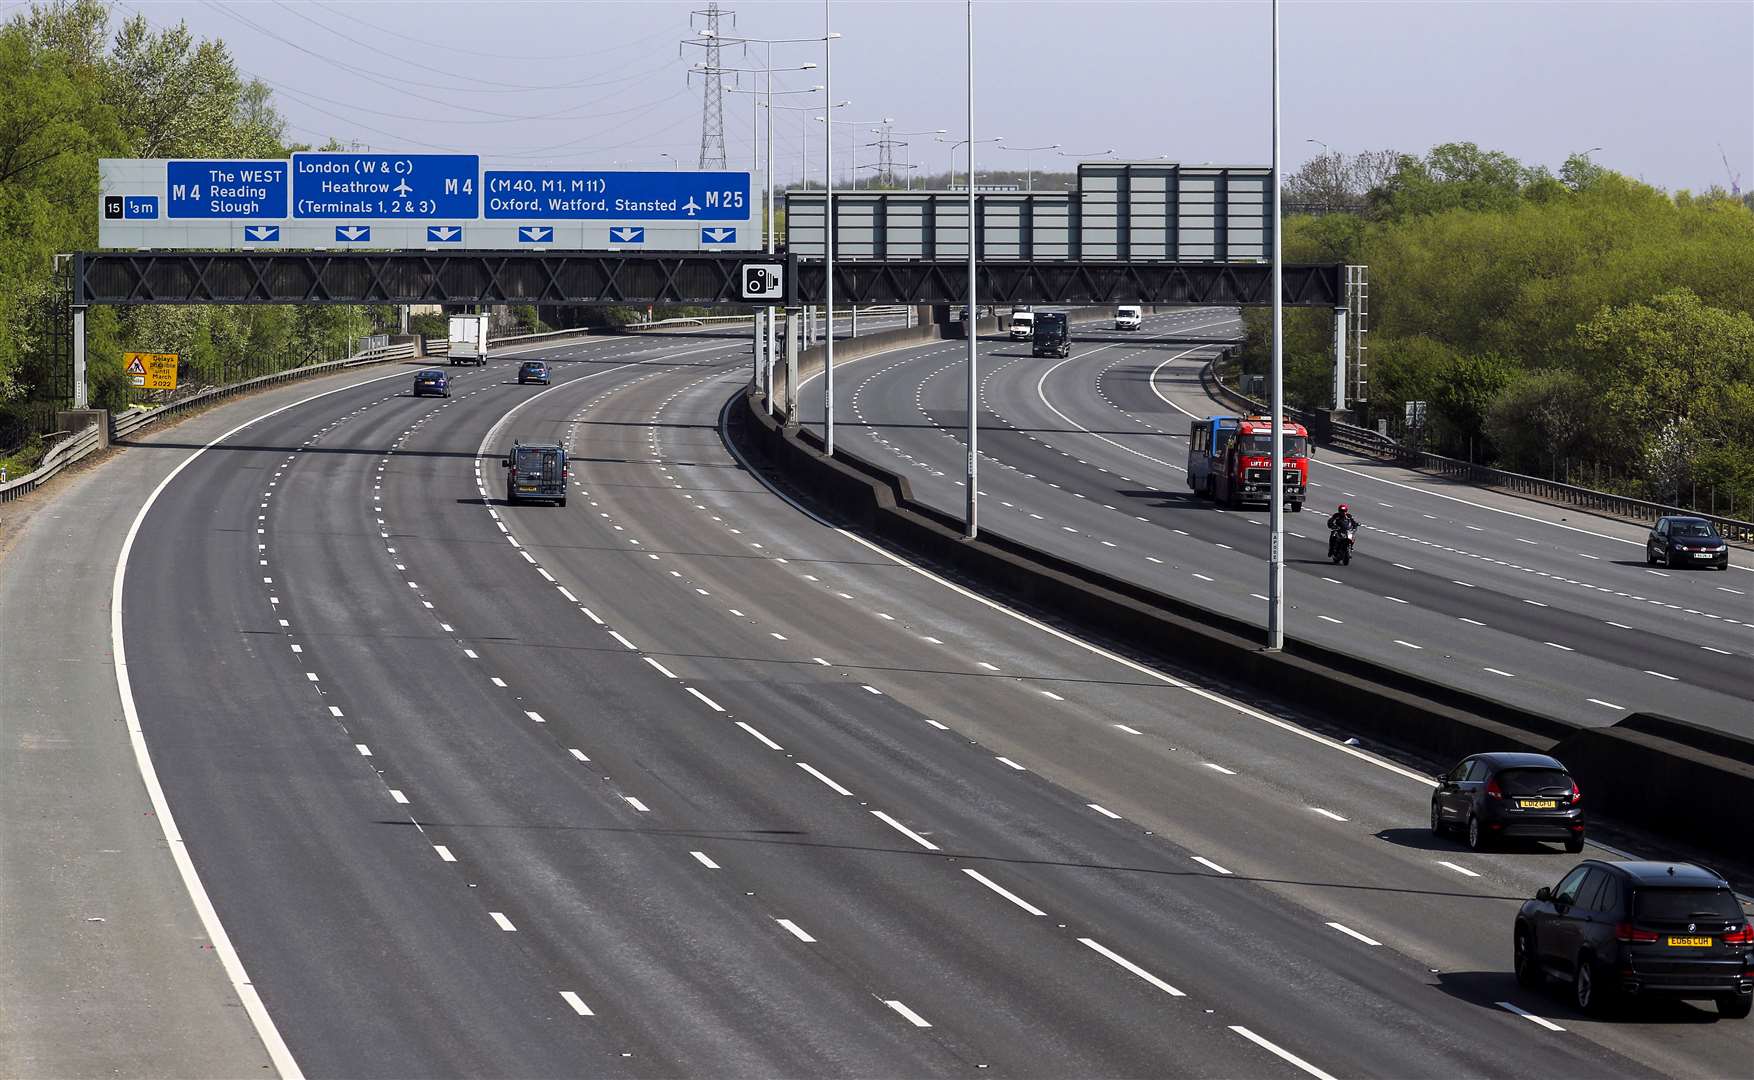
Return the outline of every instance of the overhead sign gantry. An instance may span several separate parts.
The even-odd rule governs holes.
[[[753,174],[733,171],[641,171],[484,165],[478,155],[315,152],[294,154],[288,159],[101,159],[99,245],[106,249],[301,251],[319,250],[654,251],[747,251],[760,247]]]

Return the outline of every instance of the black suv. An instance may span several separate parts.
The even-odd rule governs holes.
[[[1708,519],[1686,516],[1665,516],[1658,519],[1647,537],[1646,554],[1647,565],[1656,566],[1659,560],[1668,567],[1702,566],[1728,570],[1728,544]]]
[[[1526,987],[1539,987],[1550,977],[1568,982],[1574,1006],[1587,1013],[1603,1012],[1616,998],[1653,996],[1715,1000],[1721,1018],[1747,1018],[1754,998],[1754,929],[1725,878],[1708,869],[1686,863],[1587,861],[1577,866],[1552,888],[1543,887],[1522,906],[1515,923],[1513,948],[1516,979]]]
[[[1560,761],[1543,754],[1502,752],[1473,755],[1440,776],[1431,803],[1431,828],[1436,835],[1461,828],[1470,849],[1480,851],[1500,836],[1564,841],[1567,852],[1578,853],[1584,847],[1585,829],[1581,790]]]
[[[527,382],[534,382],[546,385],[550,384],[550,373],[547,363],[540,361],[525,361],[520,366],[518,373],[518,382],[521,386]]]

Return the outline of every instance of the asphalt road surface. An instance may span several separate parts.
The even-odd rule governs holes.
[[[1638,1022],[1588,1021],[1511,978],[1509,926],[1517,904],[1573,861],[1540,845],[1477,856],[1425,830],[1430,783],[1418,774],[1088,646],[930,577],[797,510],[745,471],[720,437],[720,412],[747,375],[746,343],[682,335],[534,347],[457,375],[452,399],[413,399],[403,378],[370,383],[276,413],[204,452],[167,485],[142,523],[126,569],[123,632],[138,718],[192,860],[274,1024],[308,1075],[790,1075],[1597,1076],[1742,1074],[1754,1057],[1754,1025],[1717,1021],[1712,1006],[1663,1006]],[[570,444],[574,485],[566,507],[506,505],[497,459],[514,437]],[[1258,533],[1245,517],[1180,507],[1167,472],[1135,498],[1111,494],[1157,532],[1186,520],[1188,550]],[[1016,473],[1027,509],[1087,531],[1135,517],[1041,483]],[[993,404],[1019,430],[995,448],[1001,462],[1024,450],[1109,481],[1009,400]],[[938,405],[875,429],[896,448],[894,424],[918,425],[917,459],[955,455]],[[1362,622],[1378,610],[1355,562],[1323,611]],[[530,355],[551,361],[554,387],[519,387],[508,376]],[[1085,420],[1108,440],[1174,446],[1173,438],[1124,432],[1118,415]],[[1579,586],[1519,581],[1540,600]]]
[[[1456,485],[1324,449],[1312,460],[1310,500],[1303,514],[1287,514],[1286,632],[1372,658],[1429,678],[1584,724],[1610,724],[1634,709],[1664,713],[1754,735],[1754,602],[1745,565],[1726,572],[1649,568],[1643,563],[1642,529]],[[1026,342],[982,341],[982,527],[1264,626],[1268,513],[1265,506],[1229,511],[1191,493],[1185,476],[1189,419],[1229,410],[1204,395],[1197,374],[1223,341],[1241,332],[1234,310],[1194,309],[1149,317],[1138,333],[1078,327],[1070,360],[1034,359]],[[942,342],[856,361],[837,378],[838,444],[909,476],[917,498],[961,516],[964,500],[966,402],[963,342]],[[1325,517],[1344,501],[1364,525],[1350,566],[1327,561]],[[805,387],[806,416],[820,415],[820,382]]]

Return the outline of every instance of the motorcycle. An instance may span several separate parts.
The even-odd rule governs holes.
[[[1330,531],[1329,557],[1336,564],[1349,564],[1356,537],[1357,525],[1336,527]]]

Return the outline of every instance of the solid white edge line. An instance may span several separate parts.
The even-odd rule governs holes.
[[[1173,997],[1182,997],[1186,996],[1183,992],[1155,975],[1091,938],[1084,937],[1078,939],[1081,943],[1169,995]]]
[[[1322,1080],[1335,1080],[1334,1077],[1306,1061],[1240,1025],[1230,1025],[1229,1029],[1270,1052],[1303,1071]]]
[[[216,911],[187,850],[170,809],[147,746],[132,691],[123,631],[123,605],[126,573],[131,552],[146,517],[169,484],[205,452],[251,426],[270,417],[321,398],[407,375],[402,370],[306,396],[258,415],[221,434],[189,454],[154,487],[135,516],[121,545],[112,582],[111,635],[117,688],[136,763],[177,870],[225,972],[277,1073],[285,1080],[300,1078],[304,1075],[264,1005]]]
[[[964,868],[963,872],[989,889],[1032,915],[1045,917],[1046,912],[1036,907],[997,883],[986,877],[978,871],[970,868]]]
[[[940,850],[938,846],[903,824],[898,820],[884,811],[873,809],[872,814],[890,826],[908,837],[927,850]]]

